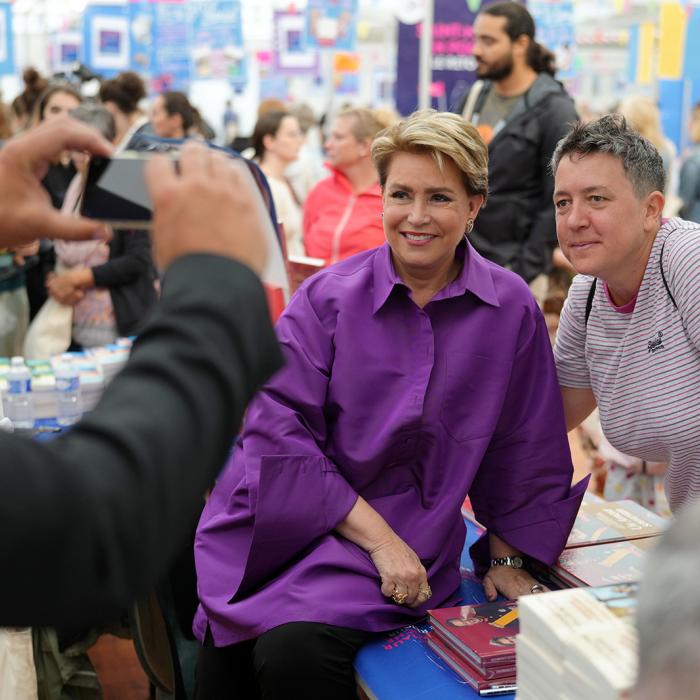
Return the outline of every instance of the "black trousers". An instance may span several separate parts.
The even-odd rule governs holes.
[[[225,647],[214,647],[209,631],[198,657],[195,700],[357,700],[357,694],[353,666],[354,658],[359,648],[377,635],[364,631],[318,623],[296,622],[273,628],[256,639]]]

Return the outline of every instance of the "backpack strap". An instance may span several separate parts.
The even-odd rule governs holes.
[[[668,239],[668,236],[662,245],[659,262],[660,270],[661,275],[664,286],[671,301],[673,305],[676,310],[678,309],[677,305],[668,285],[664,272],[663,265],[663,253],[665,245]]]
[[[590,288],[589,293],[587,299],[585,310],[585,325],[587,325],[591,312],[597,284],[597,278],[594,278]]]

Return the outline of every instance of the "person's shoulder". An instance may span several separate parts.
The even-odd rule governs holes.
[[[663,248],[663,260],[664,268],[681,269],[697,269],[700,273],[700,224],[675,217],[664,222],[659,232]]]

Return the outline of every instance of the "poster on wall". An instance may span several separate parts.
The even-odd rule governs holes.
[[[53,73],[68,72],[74,69],[76,65],[81,60],[82,42],[82,37],[79,31],[67,31],[65,32],[57,32],[54,36],[51,48],[51,62]]]
[[[189,11],[191,74],[192,79],[226,79],[230,84],[240,86],[245,85],[247,79],[246,72],[246,63],[243,45],[240,0],[189,0]]]
[[[309,49],[318,48],[346,51],[355,51],[358,0],[308,0],[306,11],[306,41]]]
[[[148,1],[140,0],[130,0],[129,9],[130,51],[131,49],[130,68],[150,78],[152,69],[153,37],[155,19],[154,4]]]
[[[153,3],[153,20],[151,66],[152,89],[156,92],[171,90],[186,90],[190,80],[190,61],[188,49],[189,43],[188,8],[184,0],[170,0],[166,2]]]
[[[575,53],[574,6],[572,0],[529,0],[528,7],[535,21],[536,27],[536,40],[556,55],[557,79],[570,82],[576,75],[578,65]]]
[[[318,51],[307,48],[306,35],[306,15],[297,12],[277,10],[273,15],[273,39],[274,51],[272,57],[273,70],[278,75],[286,76],[297,75],[307,75],[318,76],[320,72],[320,59]]]
[[[442,0],[435,4],[431,58],[432,62],[432,83],[430,87],[432,106],[438,109],[451,109],[475,80],[475,62],[473,56],[473,23],[478,6],[476,2],[467,3],[463,0]],[[399,22],[398,41],[398,54],[400,58],[397,62],[396,105],[401,115],[407,115],[416,110],[418,104],[419,60],[419,51],[422,23],[410,24]]]
[[[130,57],[129,38],[128,7],[124,6],[106,6],[87,6],[83,16],[83,33],[84,61],[93,71],[106,77],[111,77],[121,71],[128,69]]]
[[[338,52],[333,55],[333,83],[335,94],[354,95],[359,92],[360,60],[359,54],[351,52]]]
[[[12,13],[10,3],[5,2],[0,4],[0,74],[11,74],[15,72],[14,57],[13,31],[12,22]]]

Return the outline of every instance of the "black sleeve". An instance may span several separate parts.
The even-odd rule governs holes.
[[[92,268],[96,288],[111,288],[130,284],[153,268],[151,253],[150,236],[147,231],[122,231],[114,232],[115,241],[118,245],[119,253],[104,264]]]
[[[545,108],[542,127],[542,137],[539,156],[539,166],[541,174],[541,206],[534,219],[530,234],[523,245],[521,260],[522,268],[514,270],[529,282],[542,272],[547,272],[550,267],[552,251],[557,244],[555,214],[553,203],[554,181],[550,169],[550,160],[557,144],[568,132],[571,126],[579,120],[573,102],[566,94],[552,98]]]
[[[162,299],[149,324],[135,344],[129,364],[109,386],[97,408],[68,434],[44,443],[0,433],[0,626],[34,625],[75,626],[109,617],[151,586],[162,575],[203,503],[202,496],[223,464],[247,403],[256,390],[281,365],[281,357],[270,322],[264,291],[255,274],[233,260],[197,254],[174,262],[164,278]]]

